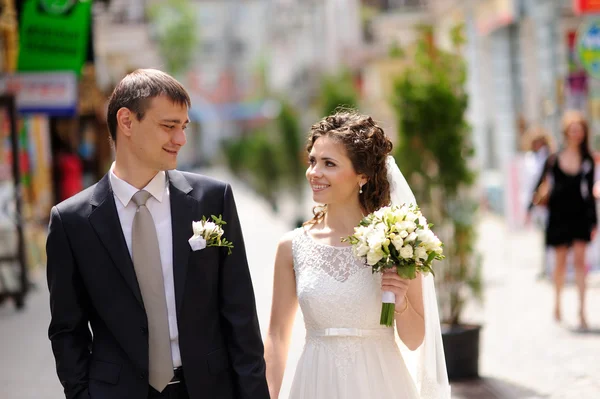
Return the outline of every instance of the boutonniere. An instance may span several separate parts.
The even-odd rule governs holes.
[[[193,251],[201,250],[207,247],[224,247],[228,248],[228,255],[232,253],[233,244],[222,237],[224,233],[222,226],[227,223],[222,219],[222,216],[217,216],[211,215],[212,221],[208,221],[204,215],[202,220],[192,222],[193,231],[194,235],[188,240]]]

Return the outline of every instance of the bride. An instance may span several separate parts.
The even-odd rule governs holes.
[[[389,204],[415,203],[414,196],[390,154],[392,143],[370,117],[351,112],[341,112],[325,118],[311,128],[308,140],[309,165],[306,175],[312,189],[314,202],[324,205],[315,209],[314,217],[302,227],[284,235],[278,245],[275,263],[273,299],[269,329],[265,344],[268,384],[272,398],[278,398],[283,378],[295,315],[299,304],[304,316],[306,331],[306,341],[294,378],[289,399],[449,399],[450,394],[443,351],[433,277],[419,275],[415,280],[405,280],[393,272],[371,274],[371,268],[353,255],[351,247],[342,245],[341,238],[351,235],[363,216]],[[381,299],[383,290],[394,292],[396,299],[395,328],[380,325]]]

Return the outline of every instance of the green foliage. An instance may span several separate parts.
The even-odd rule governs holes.
[[[277,202],[276,195],[279,189],[282,178],[281,162],[279,149],[277,145],[266,131],[254,131],[235,139],[230,139],[223,142],[222,146],[227,164],[232,173],[242,180],[247,182],[252,188],[268,202],[275,211],[277,210]]]
[[[280,154],[278,146],[269,136],[266,132],[260,131],[253,134],[248,144],[246,157],[247,167],[253,188],[262,196],[266,199],[275,211],[277,210],[277,194],[282,178],[279,155]]]
[[[401,59],[405,57],[405,52],[403,48],[401,47],[397,41],[394,41],[391,45],[388,51],[388,54],[389,58],[393,58],[391,59],[397,58]]]
[[[244,135],[237,139],[224,140],[222,143],[222,147],[228,167],[233,174],[238,177],[242,177],[244,172],[244,166],[246,165],[247,149],[251,140],[251,136]]]
[[[290,104],[282,102],[279,116],[262,130],[251,132],[238,138],[223,142],[223,149],[229,168],[235,175],[249,183],[257,193],[267,200],[275,211],[277,210],[277,193],[284,188],[288,188],[292,190],[300,202],[305,181],[304,174],[306,167],[303,159],[302,134],[297,114]]]
[[[304,160],[303,136],[297,114],[290,104],[283,102],[280,113],[276,121],[277,127],[280,137],[284,162],[281,166],[290,187],[297,196],[301,196],[305,181],[305,176],[306,164]]]
[[[191,64],[199,41],[197,35],[197,20],[194,6],[190,0],[167,0],[155,3],[148,9],[148,15],[155,27],[157,32],[159,53],[166,64],[166,71],[171,74],[176,75],[186,71]]]
[[[324,76],[321,83],[320,102],[320,106],[323,117],[331,114],[340,107],[349,108],[358,108],[358,103],[359,95],[355,86],[352,75],[349,71],[343,71],[337,74]]]
[[[464,90],[466,74],[463,60],[459,56],[431,47],[426,35],[418,44],[414,59],[414,65],[406,70],[394,84],[394,95],[392,102],[398,118],[401,141],[397,147],[396,155],[400,166],[409,175],[418,174],[424,182],[425,191],[433,185],[441,185],[447,195],[454,196],[461,185],[469,185],[474,182],[475,174],[469,169],[468,160],[474,153],[470,140],[470,129],[464,116],[468,106],[468,97]],[[427,194],[420,189],[416,194],[419,202],[428,202]]]
[[[464,88],[466,77],[465,63],[460,55],[442,50],[434,45],[432,27],[424,25],[419,27],[421,36],[414,49],[413,64],[404,71],[395,82],[391,101],[397,116],[400,136],[395,155],[397,161],[413,188],[417,200],[429,218],[435,220],[435,224],[451,232],[445,239],[445,252],[447,256],[438,279],[442,310],[447,309],[444,316],[446,322],[458,325],[465,300],[465,287],[469,289],[474,298],[481,298],[481,280],[480,263],[473,247],[476,239],[473,218],[465,218],[464,215],[476,215],[476,204],[468,198],[468,190],[475,182],[476,175],[471,169],[469,163],[474,151],[470,138],[470,128],[465,118],[468,102],[468,98]],[[450,32],[456,48],[464,43],[463,29],[459,25]]]

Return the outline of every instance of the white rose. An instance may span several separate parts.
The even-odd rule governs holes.
[[[401,230],[399,234],[402,239],[403,237],[403,239],[407,237],[409,233],[405,230]]]
[[[400,251],[400,256],[405,259],[411,259],[413,255],[413,247],[409,245],[405,245]]]
[[[435,237],[432,231],[427,229],[423,230],[419,230],[417,233],[418,237],[419,240],[427,246],[433,243],[433,240]]]
[[[415,258],[417,259],[426,260],[428,256],[425,248],[421,246],[420,246],[416,248],[415,253]]]
[[[380,209],[374,212],[375,217],[379,219],[382,219],[384,216],[386,212],[386,209],[384,208],[380,208]]]
[[[218,235],[220,235],[220,228],[213,222],[206,222],[204,226],[204,233],[208,236],[214,233],[215,233]]]
[[[413,212],[409,212],[408,214],[407,212],[406,219],[404,220],[411,222],[415,222],[416,219],[417,221],[418,216]]]
[[[192,222],[192,224],[194,236],[202,236],[204,231],[203,222],[199,222],[194,221],[196,222]]]
[[[386,237],[383,230],[377,229],[368,234],[366,238],[368,245],[371,250],[379,250],[386,240]]]
[[[365,226],[357,226],[359,227],[355,227],[355,231],[354,235],[355,237],[360,239],[361,238],[368,232],[368,228]]]
[[[400,251],[401,248],[403,247],[404,243],[403,239],[399,236],[395,236],[393,240],[392,239],[392,243],[397,250]]]
[[[381,250],[370,250],[367,254],[367,263],[371,266],[375,265],[378,262],[383,258],[384,254]]]
[[[354,248],[355,255],[360,257],[364,257],[369,251],[369,246],[365,243],[367,242],[359,242]]]
[[[408,231],[410,233],[414,232],[417,226],[415,222],[411,221],[405,221],[403,222],[402,223],[403,229]]]
[[[425,247],[428,251],[435,251],[439,248],[441,248],[442,244],[438,237],[437,237],[432,233],[434,232],[430,232],[430,234],[427,234],[424,238],[423,242]]]
[[[403,220],[406,215],[408,211],[408,210],[405,205],[395,210],[394,214],[398,219],[399,220]]]
[[[406,242],[414,242],[417,238],[417,234],[415,232],[411,232],[405,239]]]

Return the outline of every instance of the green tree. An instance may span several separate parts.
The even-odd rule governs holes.
[[[148,9],[148,15],[156,30],[159,52],[166,65],[167,72],[176,76],[186,71],[193,61],[199,41],[197,33],[197,26],[196,9],[190,0],[167,0],[155,3]]]
[[[359,95],[354,83],[354,82],[351,72],[347,70],[344,70],[336,74],[324,76],[321,83],[320,102],[320,107],[322,111],[322,116],[330,115],[337,109],[340,107],[351,108],[358,108]]]
[[[465,286],[475,298],[482,299],[480,260],[474,247],[476,237],[474,228],[477,206],[470,193],[476,176],[469,166],[474,152],[470,136],[470,128],[465,117],[468,104],[468,97],[465,91],[466,67],[462,57],[455,52],[446,52],[437,47],[433,40],[433,29],[422,25],[420,38],[415,46],[412,65],[406,68],[395,82],[392,103],[398,120],[399,132],[399,141],[395,155],[399,165],[413,188],[417,200],[430,220],[434,222],[445,243],[446,260],[441,263],[436,273],[443,319],[453,325],[458,325],[466,299]],[[462,27],[454,28],[451,35],[456,51],[463,44]]]
[[[279,115],[260,130],[250,132],[238,138],[228,140],[223,143],[223,148],[229,169],[237,176],[249,183],[253,189],[270,203],[273,209],[277,211],[277,193],[283,189],[291,189],[299,209],[302,204],[303,196],[305,166],[300,125],[296,111],[289,103],[281,101]]]

